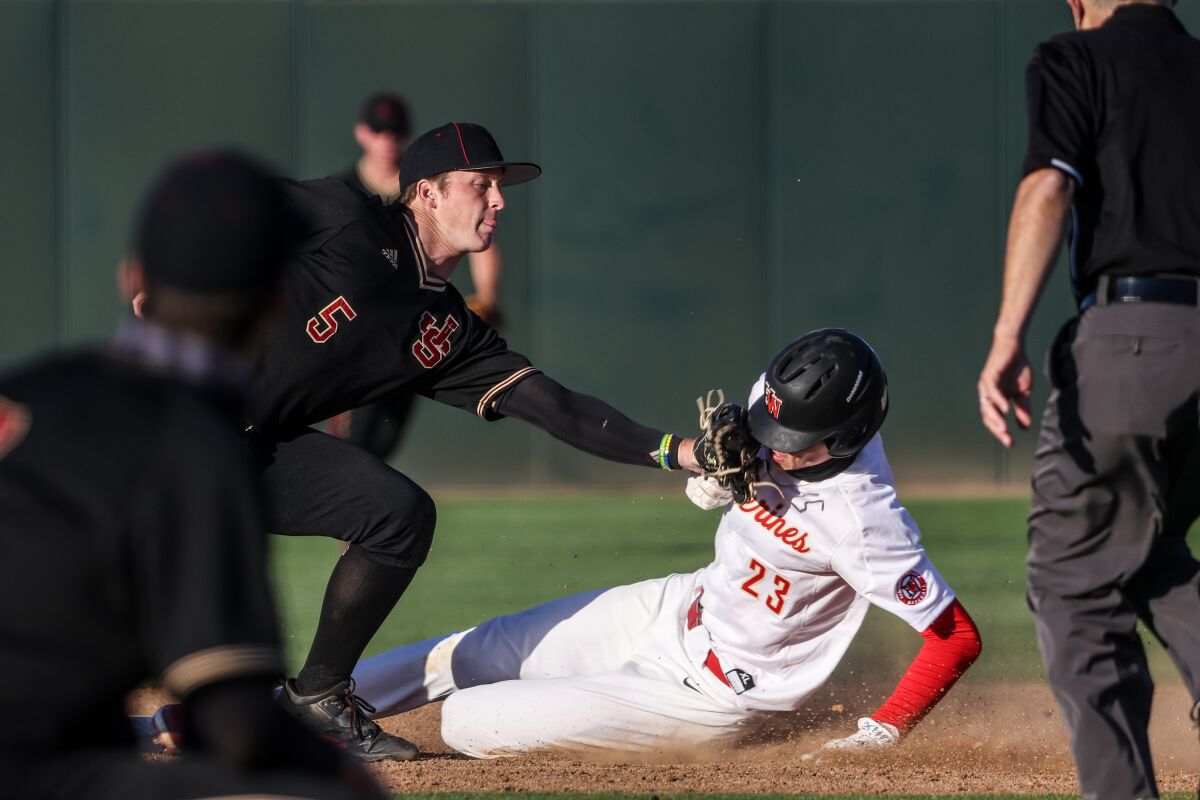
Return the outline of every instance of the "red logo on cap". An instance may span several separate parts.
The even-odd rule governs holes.
[[[0,396],[0,458],[2,458],[23,440],[29,428],[30,420],[30,414],[26,408]]]
[[[928,589],[926,580],[918,573],[910,570],[899,579],[896,585],[896,597],[903,603],[907,605],[915,605],[924,600],[927,595]]]
[[[768,384],[765,388],[765,395],[764,397],[767,411],[771,414],[773,418],[778,419],[782,405],[782,400]]]

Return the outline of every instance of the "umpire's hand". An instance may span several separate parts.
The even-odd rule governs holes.
[[[1000,443],[1011,448],[1013,440],[1008,428],[1006,416],[1011,407],[1014,417],[1020,427],[1028,429],[1031,425],[1030,399],[1033,385],[1033,372],[1025,351],[1023,341],[1017,337],[999,334],[993,337],[992,346],[977,383],[981,419],[983,424]]]

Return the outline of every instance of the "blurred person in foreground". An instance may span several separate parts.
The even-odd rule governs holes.
[[[339,176],[345,182],[360,189],[365,197],[379,197],[384,204],[396,203],[400,195],[400,163],[411,134],[411,120],[409,108],[403,97],[393,92],[381,91],[370,95],[363,103],[353,134],[362,154],[355,164]],[[328,423],[328,432],[359,446],[380,459],[385,459],[396,450],[412,415],[416,397],[411,394],[399,394],[334,416]],[[465,298],[467,306],[489,325],[499,329],[502,319],[498,303],[501,278],[501,258],[499,245],[493,240],[487,249],[467,254],[473,292]]]
[[[1191,717],[1196,719],[1200,698],[1200,565],[1187,546],[1186,533],[1200,513],[1200,155],[1200,42],[1188,34],[1171,9],[1173,1],[1067,0],[1077,29],[1039,45],[1026,73],[1030,139],[1009,225],[1002,298],[990,352],[977,383],[982,423],[1006,448],[1013,442],[1005,417],[1011,408],[1020,427],[1030,427],[1031,369],[1023,343],[1028,322],[1069,229],[1070,279],[1078,311],[1061,329],[1045,360],[1051,386],[1035,456],[1029,524],[1028,595],[1047,676],[1067,724],[1083,797],[1128,800],[1158,796],[1147,731],[1154,688],[1138,629],[1139,620],[1165,645],[1192,696]]]
[[[378,797],[358,763],[302,727],[272,700],[271,690],[284,668],[267,573],[265,528],[255,474],[242,438],[243,398],[253,363],[278,301],[281,274],[302,227],[273,175],[234,153],[205,153],[176,160],[156,182],[145,199],[130,258],[121,265],[119,281],[128,298],[150,289],[141,318],[127,320],[105,347],[45,358],[0,377],[0,507],[6,551],[0,601],[8,611],[0,621],[0,704],[11,723],[0,736],[0,796],[19,798],[168,798],[261,795],[324,798]],[[123,705],[130,690],[153,678],[182,699],[186,758],[155,764],[138,755]]]

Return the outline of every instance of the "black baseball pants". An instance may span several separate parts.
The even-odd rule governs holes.
[[[434,502],[419,485],[378,458],[355,445],[307,427],[299,432],[273,440],[251,433],[250,442],[261,471],[260,480],[267,497],[270,533],[297,536],[325,536],[353,543],[371,560],[389,566],[416,569],[425,561],[432,539],[436,517]]]
[[[1093,306],[1063,327],[1046,361],[1052,386],[1036,454],[1029,532],[1028,597],[1049,682],[1071,733],[1071,746],[1084,799],[1130,800],[1158,795],[1147,734],[1153,685],[1136,625],[1140,620],[1163,643],[1195,700],[1200,697],[1200,566],[1184,539],[1200,512],[1200,308],[1181,305],[1131,303]],[[1186,716],[1187,708],[1166,710]]]

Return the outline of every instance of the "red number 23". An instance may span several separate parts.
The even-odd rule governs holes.
[[[765,598],[765,603],[769,610],[778,615],[782,611],[783,601],[791,587],[790,581],[777,574],[772,574],[773,584],[776,590]],[[753,573],[741,586],[742,590],[753,597],[758,598],[761,594],[753,587],[766,576],[768,571],[766,567],[756,559],[751,559],[749,566]]]

